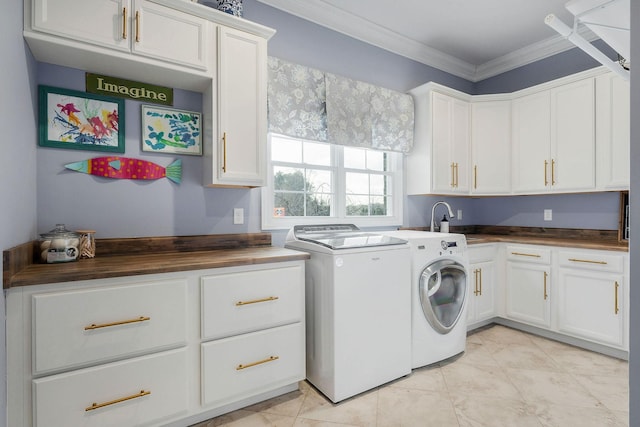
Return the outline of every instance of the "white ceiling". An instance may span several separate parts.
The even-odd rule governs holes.
[[[568,25],[573,27],[574,17],[565,7],[566,0],[257,0],[264,3],[355,38],[472,81],[478,81],[574,47],[544,23],[544,18],[551,12]],[[596,38],[587,28],[581,27],[579,33],[590,41]]]

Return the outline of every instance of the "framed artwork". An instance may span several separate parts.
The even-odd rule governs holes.
[[[124,100],[72,90],[39,85],[39,145],[45,147],[75,149],[121,153],[125,153],[124,106]]]
[[[201,120],[201,114],[196,112],[160,107],[153,105],[142,105],[141,109],[142,115],[141,127],[142,131],[142,151],[177,154],[194,155],[202,155]]]

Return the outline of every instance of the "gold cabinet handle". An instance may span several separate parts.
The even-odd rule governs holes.
[[[512,255],[520,256],[533,257],[537,258],[541,258],[541,255],[536,254],[532,254],[516,252],[511,252]]]
[[[266,363],[274,361],[279,359],[279,356],[271,356],[267,358],[259,361],[258,361],[247,364],[239,364],[236,368],[236,370],[241,370]]]
[[[136,11],[135,16],[135,40],[136,42],[140,42],[140,34],[141,36],[140,29],[140,12],[138,11]]]
[[[455,177],[455,183],[454,185],[457,189],[458,185],[458,163],[454,163]]]
[[[474,165],[474,189],[477,189],[477,165]]]
[[[546,159],[544,162],[544,183],[545,187],[548,186],[547,172],[548,162]]]
[[[552,186],[556,184],[555,177],[555,161],[556,160],[552,159],[551,164],[551,184]]]
[[[149,321],[151,317],[145,316],[141,316],[138,318],[108,323],[100,324],[93,324],[84,327],[84,330],[91,330],[126,324]]]
[[[605,265],[608,263],[604,261],[585,260],[581,259],[570,258],[569,261],[583,263],[587,263],[596,264]]]
[[[614,288],[614,314],[616,314],[616,316],[619,312],[619,302],[618,298],[619,290],[619,285],[618,281],[615,281]]]
[[[127,38],[127,8],[125,7],[123,7],[122,18],[122,37],[125,41]]]
[[[544,300],[547,300],[548,296],[547,289],[547,282],[548,274],[545,270],[544,275]]]
[[[476,297],[479,293],[478,288],[478,284],[479,282],[478,277],[479,269],[475,269],[474,272],[474,280],[475,278],[474,286],[474,295],[476,295]]]
[[[227,157],[227,144],[226,131],[225,133],[224,131],[222,141],[223,139],[223,160],[222,171],[225,172],[226,172]]]
[[[451,168],[451,186],[452,188],[455,187],[455,163],[452,162],[450,166]]]
[[[479,295],[482,296],[482,270],[480,267],[479,272]]]
[[[280,298],[276,296],[271,296],[265,298],[247,301],[239,301],[235,303],[236,306],[240,306],[247,305],[264,302],[277,300]]]
[[[90,406],[85,408],[85,411],[90,411],[122,402],[138,398],[152,394],[150,391],[141,390],[139,393],[110,401],[102,403],[94,403]]]

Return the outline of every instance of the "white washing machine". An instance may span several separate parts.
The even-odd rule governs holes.
[[[308,252],[310,256],[305,265],[306,285],[306,339],[307,379],[334,403],[411,373],[411,329],[410,248],[406,241],[381,234],[363,232],[353,225],[337,225],[315,226],[295,226],[287,235],[285,247]]]
[[[408,241],[411,248],[412,324],[412,369],[442,361],[463,352],[466,345],[466,314],[469,295],[469,265],[466,240],[463,234],[441,233],[407,230],[400,230],[381,233]]]

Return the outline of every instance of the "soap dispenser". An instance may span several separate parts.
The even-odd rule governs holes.
[[[442,221],[441,219],[440,228],[440,232],[447,233],[449,232],[449,223],[447,219],[446,214],[444,214]]]

